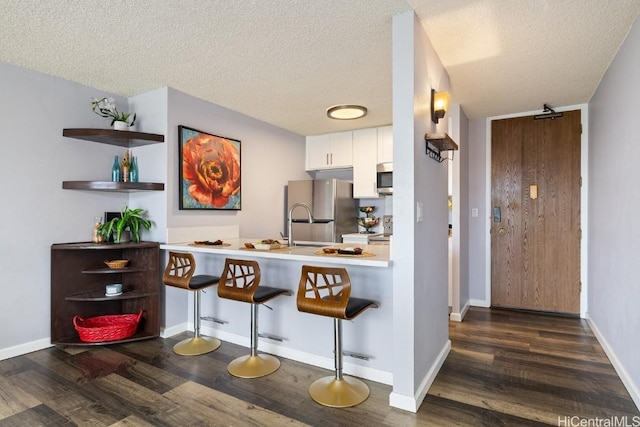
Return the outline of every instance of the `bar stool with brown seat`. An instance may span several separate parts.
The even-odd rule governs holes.
[[[356,317],[368,308],[378,308],[376,302],[366,299],[350,297],[351,291],[350,279],[346,269],[335,267],[320,267],[303,265],[297,296],[297,307],[300,311],[334,318],[334,356],[335,374],[317,380],[309,387],[309,394],[315,401],[323,405],[338,408],[354,406],[366,400],[369,395],[369,388],[365,383],[355,377],[343,376],[342,371],[342,319],[350,320]]]
[[[178,343],[173,347],[173,351],[180,355],[201,355],[212,351],[218,348],[221,344],[219,340],[215,338],[205,337],[200,335],[200,298],[202,289],[216,285],[219,281],[219,277],[211,275],[195,275],[196,267],[195,259],[191,253],[183,253],[170,251],[168,262],[163,275],[163,281],[165,285],[186,289],[194,292],[194,337],[182,341]]]
[[[292,292],[286,289],[264,286],[259,286],[261,278],[261,272],[258,262],[250,260],[245,260],[226,258],[225,265],[218,287],[218,297],[250,303],[251,307],[251,326],[250,345],[251,351],[250,355],[239,357],[230,362],[228,366],[229,373],[239,378],[256,378],[265,376],[274,372],[279,368],[280,362],[276,357],[266,354],[258,354],[258,307],[276,297],[283,295],[292,295]]]

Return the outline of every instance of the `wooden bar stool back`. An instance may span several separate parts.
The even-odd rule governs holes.
[[[191,253],[183,253],[170,251],[168,262],[163,275],[163,283],[166,285],[185,289],[194,292],[194,337],[181,341],[173,347],[173,351],[180,355],[201,355],[212,351],[216,349],[221,345],[219,339],[206,337],[200,335],[200,298],[202,289],[216,285],[219,281],[219,277],[210,275],[195,275],[196,267],[195,259]]]
[[[359,379],[342,375],[342,319],[350,320],[356,317],[368,308],[378,308],[375,301],[351,297],[351,282],[346,269],[333,267],[320,267],[303,265],[297,296],[297,306],[300,311],[334,318],[334,356],[335,374],[316,380],[310,387],[309,392],[312,399],[323,405],[333,407],[347,407],[354,406],[366,400],[369,395],[369,387]]]
[[[279,368],[280,362],[276,357],[266,354],[258,354],[258,306],[281,295],[293,295],[290,290],[273,287],[260,286],[261,272],[258,262],[250,260],[244,260],[227,258],[218,288],[218,294],[219,298],[225,298],[251,304],[251,327],[250,342],[251,354],[237,358],[229,363],[228,368],[229,373],[239,378],[256,378],[265,376],[274,372]]]

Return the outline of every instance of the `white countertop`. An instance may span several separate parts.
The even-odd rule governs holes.
[[[318,262],[335,264],[377,267],[390,267],[389,245],[365,245],[361,246],[364,252],[374,254],[375,256],[328,255],[314,253],[322,247],[296,246],[289,248],[285,245],[281,249],[269,250],[245,249],[244,242],[259,242],[261,238],[239,238],[223,240],[224,245],[196,245],[192,242],[181,242],[161,244],[160,249],[168,250],[185,251],[226,255],[231,255],[239,257],[246,256],[308,262]],[[344,244],[336,243],[331,247],[353,247],[353,244]]]
[[[343,234],[342,237],[363,238],[367,238],[375,236],[379,236],[383,234],[384,233],[346,233],[348,234]]]

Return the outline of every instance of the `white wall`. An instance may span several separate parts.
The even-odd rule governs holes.
[[[0,308],[0,360],[50,345],[50,247],[52,243],[90,240],[94,216],[103,216],[105,211],[119,210],[127,200],[126,193],[101,193],[61,189],[63,180],[109,180],[113,156],[122,154],[123,150],[119,147],[62,137],[63,128],[86,127],[108,127],[110,123],[91,112],[89,103],[92,97],[110,96],[100,91],[65,80],[0,62],[0,115],[2,122],[0,129],[0,142],[3,152],[0,158],[0,179],[2,191],[3,208],[0,212],[0,270],[2,274]],[[115,96],[119,108],[127,109],[127,100]]]
[[[285,197],[284,189],[289,180],[302,179],[312,179],[305,171],[305,141],[304,137],[211,103],[199,99],[176,90],[169,89],[168,154],[168,227],[184,227],[198,225],[226,225],[239,224],[241,236],[267,238],[279,238],[279,231],[284,231]],[[213,211],[179,210],[178,195],[178,125],[182,125],[213,134],[241,141],[241,179],[242,209],[238,211]]]
[[[448,77],[414,13],[411,11],[393,16],[393,91],[394,193],[393,209],[394,221],[394,241],[404,243],[394,246],[393,296],[394,316],[394,383],[390,401],[391,405],[408,410],[417,410],[449,349],[447,313],[448,276],[447,259],[448,253],[447,230],[447,167],[430,159],[425,153],[424,133],[437,130],[431,122],[429,109],[431,88],[443,91],[449,90]],[[423,222],[416,222],[416,203],[423,203]]]
[[[454,160],[448,161],[448,167],[453,169],[451,173],[452,197],[453,208],[451,213],[453,229],[452,240],[452,274],[451,307],[450,320],[461,321],[470,304],[469,297],[469,230],[471,218],[471,212],[469,206],[469,122],[460,106],[456,104],[451,110],[451,114],[447,113],[450,118],[451,136],[460,148],[456,151],[448,153]]]
[[[601,343],[633,398],[640,408],[640,364],[637,359],[640,352],[640,288],[639,284],[640,268],[638,261],[640,254],[640,222],[637,215],[640,210],[640,169],[637,164],[640,157],[640,146],[638,139],[640,128],[638,99],[640,99],[640,55],[640,22],[636,22],[602,80],[589,105],[590,156],[589,169],[589,193],[588,318]]]
[[[486,179],[488,167],[488,157],[486,139],[486,119],[469,121],[469,135],[468,148],[469,152],[468,183],[468,210],[478,208],[478,217],[470,217],[469,224],[468,244],[469,248],[469,296],[471,305],[488,306],[490,301],[490,295],[486,295],[486,284],[488,280],[486,268],[486,255],[489,248],[488,243],[485,237],[488,225],[489,207],[486,203],[489,184]]]

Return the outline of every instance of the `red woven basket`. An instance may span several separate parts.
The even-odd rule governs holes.
[[[136,332],[138,325],[143,313],[142,309],[138,314],[107,315],[94,317],[85,319],[78,315],[74,316],[73,321],[74,326],[78,333],[81,341],[86,342],[105,342],[125,339],[134,335]]]

